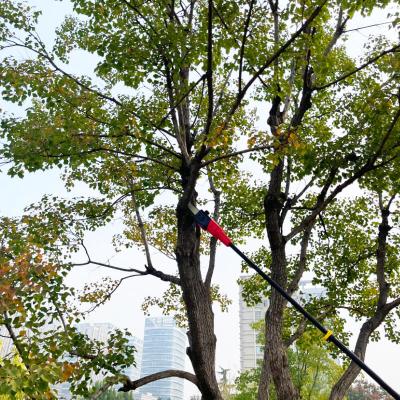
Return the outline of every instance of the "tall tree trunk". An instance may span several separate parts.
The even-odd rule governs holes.
[[[370,337],[373,332],[381,323],[386,315],[386,313],[378,313],[363,324],[358,337],[354,352],[360,359],[364,361],[367,347]],[[332,390],[330,395],[329,400],[339,400],[343,399],[352,384],[359,374],[361,370],[359,366],[352,361],[349,366],[339,380],[334,386]]]
[[[266,323],[265,330],[266,338],[266,342],[265,357],[263,369],[263,376],[265,370],[270,370],[277,394],[278,400],[294,400],[299,398],[299,394],[292,381],[289,368],[287,350],[282,337],[283,331],[283,314],[287,302],[278,292],[272,290],[269,307],[265,317]],[[266,223],[266,227],[272,256],[271,271],[271,277],[283,287],[287,287],[287,270],[285,248],[285,242],[282,234],[282,230],[280,214],[284,201],[282,197],[281,189],[284,165],[283,159],[281,160],[271,173],[271,178],[264,204]]]
[[[214,333],[214,318],[209,288],[204,283],[201,275],[199,246],[200,240],[200,234],[193,221],[193,217],[187,207],[187,202],[184,195],[179,202],[176,213],[177,214],[178,230],[176,250],[177,261],[184,301],[186,306],[189,328],[189,345],[187,353],[192,363],[198,381],[203,400],[222,400],[216,377],[215,366],[216,337]],[[187,180],[184,176],[184,186],[189,185],[197,179],[191,175]],[[190,201],[194,200],[195,195],[194,190],[189,189],[186,193],[194,192],[190,197]]]

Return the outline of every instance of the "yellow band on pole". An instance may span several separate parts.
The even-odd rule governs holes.
[[[330,330],[328,330],[323,338],[324,341],[327,341],[330,337],[331,335],[332,337],[333,332]]]

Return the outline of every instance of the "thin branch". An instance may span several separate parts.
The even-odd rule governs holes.
[[[207,45],[207,84],[208,106],[207,115],[204,132],[204,137],[206,138],[210,131],[211,126],[213,118],[214,104],[213,78],[213,35],[212,31],[213,27],[213,0],[208,0],[208,16],[207,14],[208,22]]]
[[[384,146],[393,132],[394,128],[400,117],[400,109],[398,109],[389,126],[384,137],[383,138],[380,145],[374,155],[366,161],[364,165],[350,177],[340,184],[336,186],[327,198],[325,199],[328,190],[338,170],[337,166],[331,170],[331,171],[327,181],[317,199],[317,203],[314,210],[300,222],[300,224],[293,228],[289,234],[285,236],[285,241],[289,241],[300,232],[304,230],[316,217],[333,199],[347,187],[363,176],[367,173],[388,164],[395,159],[399,155],[395,155],[383,162],[376,164],[375,163],[378,158],[382,153]]]
[[[267,150],[269,150],[273,149],[273,145],[267,145],[263,146],[256,146],[252,148],[242,150],[218,156],[210,160],[206,160],[202,162],[201,167],[202,168],[211,164],[217,161],[232,157],[236,157],[236,156],[251,152]]]
[[[134,381],[132,381],[128,378],[124,385],[118,390],[121,392],[128,392],[136,389],[147,384],[161,379],[173,377],[177,377],[185,379],[197,386],[199,386],[197,377],[193,374],[185,371],[177,370],[167,370],[158,372],[139,379]]]
[[[82,82],[71,74],[67,72],[57,65],[53,59],[48,53],[43,43],[40,39],[37,39],[38,43],[42,48],[43,52],[40,51],[32,47],[21,44],[16,44],[16,45],[27,49],[35,53],[39,56],[47,60],[54,69],[59,72],[64,76],[70,79],[80,87],[87,91],[92,93],[103,99],[111,102],[119,106],[124,105],[120,101],[111,96],[106,95],[98,90],[93,88]]]
[[[176,106],[174,102],[173,80],[168,60],[164,57],[164,63],[166,80],[168,97],[170,110],[169,115],[170,113],[175,133],[175,136],[184,159],[187,164],[190,162],[190,156],[187,150],[187,146],[185,142],[185,138],[183,134],[182,136],[176,113]]]
[[[312,229],[314,224],[310,224],[304,231],[300,247],[300,255],[298,264],[296,270],[292,279],[288,286],[288,293],[291,295],[296,291],[300,280],[306,268],[307,262],[307,255],[308,247]]]
[[[39,156],[46,158],[46,157],[51,158],[64,158],[69,157],[86,155],[103,152],[113,154],[125,156],[132,158],[136,158],[140,160],[149,161],[163,166],[174,171],[178,171],[178,169],[160,160],[155,158],[127,152],[118,150],[111,149],[104,147],[100,147],[82,151],[76,153],[70,152],[72,153],[54,154],[46,152],[45,154],[36,154]]]
[[[362,70],[368,66],[372,64],[381,58],[388,54],[396,52],[400,47],[400,44],[399,44],[389,49],[382,52],[376,56],[370,59],[363,64],[357,68],[345,74],[333,81],[326,84],[320,86],[316,86],[311,89],[314,91],[319,91],[325,89],[338,83],[344,80]]]
[[[279,43],[279,19],[278,8],[279,0],[274,1],[272,0],[268,0],[273,17],[274,23],[274,49],[275,53],[278,49]],[[278,72],[279,62],[278,57],[274,62],[274,80],[276,84],[278,81]]]
[[[356,31],[373,27],[378,26],[380,26],[388,24],[392,24],[396,22],[396,20],[392,20],[394,21],[391,21],[379,23],[369,25],[356,28],[348,29],[349,30],[344,30],[343,33],[352,32],[352,31]]]
[[[298,194],[293,197],[292,202],[291,204],[294,205],[304,194],[313,184],[315,180],[315,177],[312,177],[308,183],[305,186]]]
[[[222,16],[217,7],[214,6],[214,10],[221,23],[224,28],[231,36],[239,48],[240,48],[241,44],[240,40],[234,35]],[[269,87],[259,75],[258,79],[260,82],[264,87],[264,88],[269,89]],[[249,63],[249,66],[252,71],[252,72],[256,73],[256,68]]]
[[[285,340],[284,344],[287,348],[289,347],[298,339],[303,335],[307,327],[307,319],[305,318],[303,318],[299,324],[295,332],[286,340]]]
[[[6,328],[18,353],[23,363],[27,369],[28,370],[30,370],[30,365],[29,360],[26,353],[20,343],[18,338],[13,329],[13,328],[10,323],[10,319],[7,314],[6,312],[3,313],[4,321],[4,325]]]
[[[91,307],[89,310],[85,311],[85,313],[90,313],[92,312],[99,307],[105,304],[117,290],[126,279],[129,279],[134,277],[143,276],[143,274],[132,274],[119,279],[119,281],[118,282],[106,296],[100,301]]]
[[[74,267],[81,266],[93,265],[107,268],[123,272],[136,272],[140,274],[141,275],[148,275],[148,271],[142,271],[132,268],[125,268],[119,267],[109,264],[95,261],[91,260],[88,260],[88,261],[80,263],[71,263],[70,265]]]
[[[215,262],[217,246],[217,239],[214,237],[210,237],[210,249],[209,264],[205,280],[205,286],[210,289],[213,274],[215,266]],[[214,206],[213,219],[218,222],[220,214],[220,206],[221,192],[215,186],[212,175],[211,171],[207,167],[207,173],[210,189],[213,194],[214,198]]]
[[[110,381],[103,385],[88,399],[91,400],[96,400],[100,398],[111,386],[115,385],[115,382],[111,381]]]
[[[147,237],[144,225],[137,204],[134,189],[131,193],[132,204],[135,211],[136,216],[141,237],[143,246],[144,246],[146,259],[147,263],[146,269],[153,269],[153,266],[150,253]],[[132,184],[132,190],[133,186]]]
[[[202,74],[199,79],[191,85],[187,92],[182,95],[182,97],[171,107],[170,105],[170,109],[167,114],[163,116],[163,117],[155,126],[160,127],[176,109],[190,94],[202,81],[204,85],[207,74]]]
[[[238,89],[239,93],[241,92],[242,88],[242,78],[243,64],[245,45],[247,39],[247,35],[250,22],[251,18],[252,11],[256,0],[252,0],[250,1],[249,10],[246,19],[244,27],[242,40],[240,49],[239,60],[239,70],[238,85]]]

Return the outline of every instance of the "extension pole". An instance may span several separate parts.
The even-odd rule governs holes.
[[[189,208],[192,213],[197,224],[227,246],[232,248],[242,259],[276,290],[299,312],[313,324],[318,329],[324,334],[323,340],[328,341],[332,343],[345,354],[363,370],[396,400],[400,400],[400,395],[384,381],[372,370],[355,354],[349,349],[338,339],[334,336],[332,331],[326,328],[308,312],[293,298],[273,279],[263,271],[240,250],[232,241],[223,230],[206,212],[199,210],[189,202]]]

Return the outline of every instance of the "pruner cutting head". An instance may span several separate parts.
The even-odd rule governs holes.
[[[192,203],[188,203],[188,207],[193,214],[195,220],[198,225],[203,229],[207,231],[218,240],[219,240],[228,247],[232,244],[232,240],[228,237],[221,227],[210,217],[208,213],[202,210],[198,210]]]

